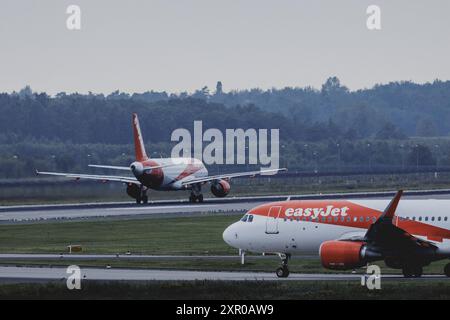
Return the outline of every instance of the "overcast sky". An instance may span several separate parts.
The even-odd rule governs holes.
[[[126,1],[104,0],[0,0],[0,92],[18,90],[28,84],[36,91],[46,91],[52,94],[62,91],[108,93],[117,89],[128,92],[140,92],[148,90],[166,90],[171,92],[192,91],[205,85],[214,88],[216,81],[221,79],[225,90],[256,87],[313,86],[319,88],[328,76],[337,75],[351,90],[396,80],[431,81],[437,79],[450,80],[450,1],[446,0],[370,0],[276,0],[136,0]],[[66,27],[66,8],[71,4],[80,5],[82,12],[82,30],[70,32]],[[369,4],[380,5],[382,12],[382,31],[369,31],[366,27],[366,10]]]

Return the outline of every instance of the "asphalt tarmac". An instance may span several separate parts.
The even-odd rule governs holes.
[[[376,192],[366,193],[364,193],[292,195],[276,196],[239,197],[217,198],[205,199],[205,203],[199,203],[191,204],[186,201],[176,200],[168,200],[155,201],[146,205],[138,205],[128,202],[102,203],[66,204],[56,205],[35,205],[13,206],[4,206],[0,207],[0,223],[31,222],[36,222],[50,220],[66,220],[113,217],[136,217],[143,216],[166,217],[193,215],[209,213],[241,213],[261,204],[271,201],[280,201],[290,199],[333,199],[340,198],[357,199],[370,198],[374,199],[379,198],[389,198],[393,196],[394,192]],[[406,192],[404,198],[413,199],[450,199],[450,189],[443,190],[426,190]]]
[[[264,272],[227,272],[205,271],[167,270],[116,269],[98,268],[83,268],[81,271],[81,280],[112,281],[188,281],[202,280],[235,281],[361,281],[361,275],[355,274],[299,274],[293,273],[287,278],[278,278],[274,272],[270,273]],[[0,282],[20,282],[25,281],[29,282],[56,281],[62,281],[72,274],[66,272],[67,268],[29,267],[0,267]],[[439,275],[425,275],[420,278],[414,279],[406,279],[399,275],[382,275],[382,280],[397,281],[418,281],[450,279],[450,278]]]

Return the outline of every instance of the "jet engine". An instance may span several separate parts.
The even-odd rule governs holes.
[[[322,265],[328,269],[343,270],[356,268],[364,265],[369,262],[381,259],[381,254],[368,249],[364,242],[350,241],[326,241],[320,246],[319,253]]]
[[[222,180],[218,180],[211,184],[211,191],[214,196],[219,197],[225,197],[229,192],[231,187],[228,181],[221,179]]]

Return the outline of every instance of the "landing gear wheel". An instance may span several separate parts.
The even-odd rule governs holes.
[[[147,189],[145,186],[141,185],[140,184],[139,191],[139,192],[136,197],[136,204],[140,204],[142,203],[147,204],[148,202]]]
[[[197,202],[202,203],[204,199],[203,200],[203,196],[202,194],[198,195],[191,194],[189,198],[189,202],[191,203],[195,203]]]
[[[422,276],[423,272],[423,268],[421,266],[417,266],[413,268],[413,277],[418,278],[420,278]]]
[[[450,263],[448,263],[444,268],[444,274],[448,277],[450,277]]]
[[[289,271],[288,267],[287,266],[284,266],[280,267],[276,269],[276,273],[277,277],[282,278],[286,278],[288,277],[290,272]]]
[[[405,278],[417,278],[421,277],[423,273],[423,269],[422,266],[405,266],[402,270],[402,272]]]
[[[288,267],[288,262],[290,258],[290,254],[279,254],[279,255],[281,259],[282,263],[281,267],[280,267],[276,269],[276,273],[277,277],[282,278],[286,278],[288,277],[290,273]]]

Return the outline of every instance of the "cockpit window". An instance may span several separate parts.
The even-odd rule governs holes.
[[[241,219],[242,222],[252,222],[253,220],[253,215],[249,214],[245,214]]]

